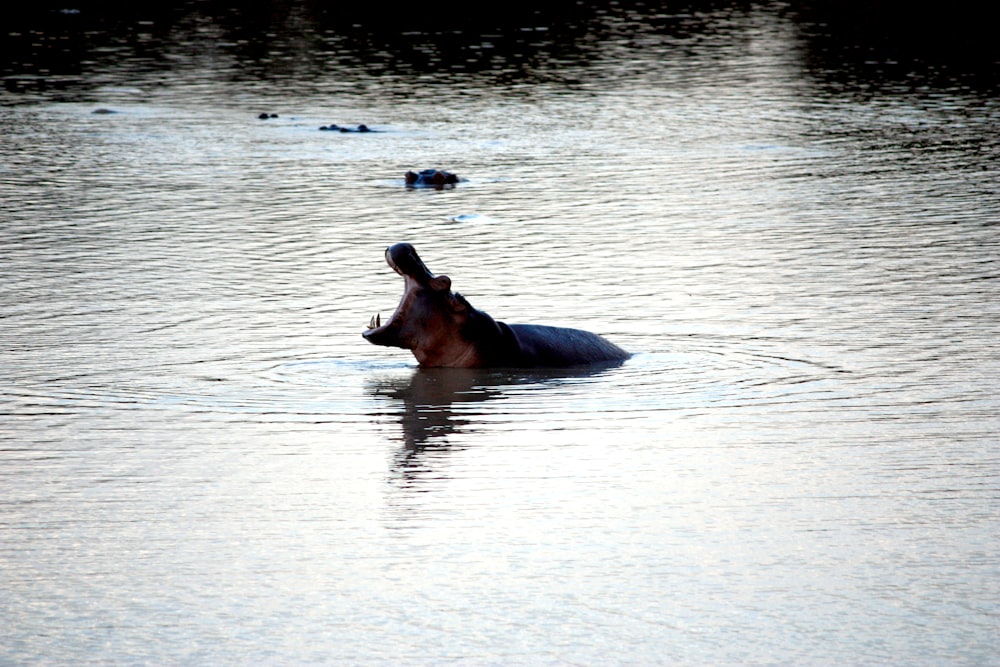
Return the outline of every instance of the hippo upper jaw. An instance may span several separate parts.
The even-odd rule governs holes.
[[[386,248],[385,255],[387,263],[397,274],[415,281],[418,285],[430,287],[437,291],[449,289],[451,285],[450,280],[447,276],[436,276],[428,269],[411,244],[405,243],[399,243]]]

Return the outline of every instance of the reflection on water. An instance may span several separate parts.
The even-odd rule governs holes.
[[[617,363],[578,368],[514,370],[430,368],[418,368],[410,377],[381,380],[367,390],[375,397],[389,397],[399,406],[396,410],[402,431],[403,448],[401,465],[427,448],[445,446],[452,435],[474,433],[483,413],[475,410],[475,403],[496,399],[509,401],[512,397],[510,389],[516,387],[518,396],[526,399],[529,392],[564,386],[568,382],[576,382],[597,376],[621,364]]]
[[[489,373],[473,369],[418,369],[412,376],[401,381],[385,381],[368,389],[374,396],[387,396],[402,405],[398,413],[406,457],[436,445],[446,444],[449,436],[473,424],[468,418],[462,418],[453,404],[485,401],[502,396],[501,388],[482,385]]]
[[[996,661],[998,418],[1000,107],[989,49],[920,49],[903,35],[867,29],[854,4],[686,3],[574,3],[538,11],[498,4],[477,24],[463,13],[380,14],[300,2],[252,3],[239,8],[201,0],[180,6],[148,5],[111,12],[103,3],[18,8],[2,30],[0,121],[0,616],[5,620],[0,663],[535,664],[988,664]],[[399,283],[385,278],[384,247],[409,240],[474,303],[502,321],[574,326],[602,334],[637,354],[620,366],[577,372],[421,370],[406,351],[372,347],[360,335],[372,312],[398,302]],[[469,179],[445,190],[405,188],[403,173],[435,166]],[[322,132],[330,123],[373,126],[373,133]],[[925,35],[928,26],[911,17],[902,23]]]

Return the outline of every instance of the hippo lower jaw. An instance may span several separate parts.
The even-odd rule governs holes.
[[[362,336],[371,343],[382,346],[399,347],[409,350],[408,346],[403,344],[399,336],[399,328],[392,318],[386,324],[382,325],[380,314],[376,314],[371,320],[366,331],[362,332]]]

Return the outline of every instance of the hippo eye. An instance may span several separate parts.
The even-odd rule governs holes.
[[[463,312],[471,308],[471,306],[467,300],[459,293],[454,293],[450,300],[450,304],[454,312]]]

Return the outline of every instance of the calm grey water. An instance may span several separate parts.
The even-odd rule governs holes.
[[[243,14],[211,2],[102,19],[89,10],[50,12],[7,28],[0,134],[0,664],[346,664],[995,665],[1000,663],[1000,362],[1000,104],[995,87],[957,64],[891,55],[828,39],[823,26],[777,4],[637,9],[629,4],[575,14],[513,18],[499,29],[437,30],[428,22],[386,27],[292,3]],[[359,335],[373,313],[393,311],[403,285],[382,259],[385,246],[408,240],[475,305],[506,321],[574,326],[600,332],[636,354],[619,368],[567,372],[420,370],[406,351],[369,346]],[[449,190],[407,190],[402,173],[428,167],[451,169],[469,180]],[[328,123],[370,125],[375,134],[320,132]]]

